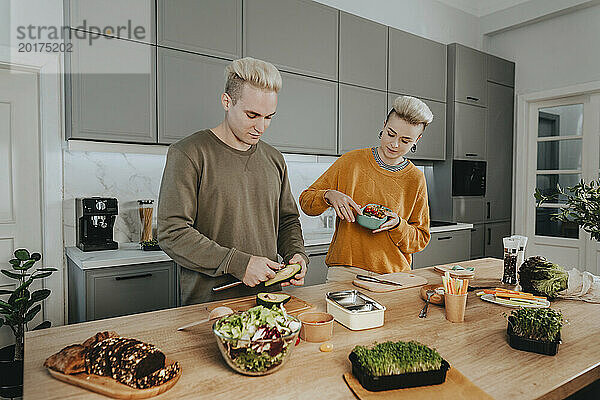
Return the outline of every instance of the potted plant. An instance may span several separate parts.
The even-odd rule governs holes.
[[[510,316],[508,316],[508,323],[507,332],[510,346],[516,349],[548,355],[555,355],[561,342],[561,329],[565,322],[561,312],[550,308],[522,308],[512,311]]]
[[[585,231],[591,234],[592,238],[600,242],[600,179],[587,184],[582,180],[576,185],[565,190],[561,186],[557,184],[557,193],[546,195],[537,188],[534,195],[537,201],[537,206],[539,207],[546,202],[556,201],[560,195],[566,198],[566,207],[558,209],[557,213],[553,215],[556,220],[563,222],[571,222],[575,223]]]
[[[42,289],[31,292],[29,289],[34,280],[48,277],[58,269],[49,267],[32,269],[37,261],[41,260],[41,255],[37,253],[31,253],[25,249],[19,249],[14,252],[14,258],[9,260],[12,270],[0,270],[2,274],[17,281],[14,290],[0,290],[0,295],[4,296],[8,295],[7,301],[0,300],[0,327],[6,325],[10,327],[15,337],[15,345],[10,346],[0,349],[0,395],[14,397],[21,395],[23,374],[24,336],[29,324],[42,308],[40,303],[50,295],[50,289]],[[42,329],[50,326],[50,321],[44,321],[33,329]]]

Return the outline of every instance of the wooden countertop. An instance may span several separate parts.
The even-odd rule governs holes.
[[[195,399],[199,398],[232,399],[250,398],[311,399],[354,399],[342,377],[343,373],[352,371],[348,356],[355,345],[388,340],[416,340],[436,348],[442,356],[474,383],[496,399],[561,399],[600,378],[600,305],[578,301],[556,300],[551,307],[561,310],[570,324],[563,328],[561,345],[558,354],[553,357],[515,350],[509,347],[506,337],[506,320],[501,314],[511,309],[479,300],[474,292],[469,293],[464,323],[454,324],[445,320],[443,308],[431,304],[427,319],[417,318],[424,303],[419,296],[419,287],[392,292],[367,294],[387,307],[384,326],[366,331],[351,331],[335,322],[332,353],[319,352],[319,344],[303,342],[295,348],[288,363],[279,371],[263,377],[247,377],[232,371],[222,360],[209,324],[200,325],[187,331],[177,332],[175,328],[208,315],[207,305],[197,305],[58,327],[26,334],[24,374],[24,399],[99,399],[104,397],[53,379],[42,366],[44,359],[67,345],[81,342],[98,331],[113,330],[124,336],[134,337],[157,345],[169,358],[180,361],[184,372],[181,379],[172,389],[157,398],[162,399]],[[502,260],[488,258],[459,263],[463,265],[476,267],[476,278],[470,286],[496,286],[501,278]],[[326,310],[325,295],[328,291],[351,289],[353,285],[349,282],[327,284],[293,289],[293,294],[315,305],[316,309]],[[429,283],[441,283],[441,277],[429,268],[412,271],[428,279]]]

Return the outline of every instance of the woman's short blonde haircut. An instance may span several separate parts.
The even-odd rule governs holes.
[[[412,125],[417,125],[422,124],[424,130],[433,120],[433,114],[428,106],[424,102],[417,98],[409,96],[399,96],[394,100],[392,108],[388,114],[386,121],[386,123],[394,112],[398,117]]]
[[[225,88],[225,92],[231,97],[234,105],[241,96],[242,90],[244,83],[248,83],[260,89],[277,92],[281,89],[282,83],[282,79],[280,74],[276,67],[270,63],[249,57],[245,57],[231,62],[225,69],[225,77],[226,81]]]

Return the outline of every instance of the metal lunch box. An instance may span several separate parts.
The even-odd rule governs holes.
[[[334,319],[351,330],[361,330],[379,327],[383,325],[384,319],[385,306],[370,298],[357,290],[345,290],[347,291],[328,292],[326,296],[327,312],[335,317]]]

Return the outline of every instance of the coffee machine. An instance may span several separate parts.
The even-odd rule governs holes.
[[[109,250],[118,248],[118,243],[113,240],[113,229],[118,211],[117,198],[110,198],[93,197],[89,198],[76,198],[77,247],[84,251]]]

